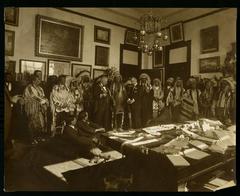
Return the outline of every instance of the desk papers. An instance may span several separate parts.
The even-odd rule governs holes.
[[[184,156],[192,159],[199,160],[208,156],[209,156],[209,154],[205,152],[198,150],[195,148],[191,148],[186,150],[185,150],[183,154],[184,154]]]
[[[171,161],[174,166],[188,166],[191,164],[189,162],[180,155],[167,155],[168,159]]]
[[[206,150],[209,146],[202,142],[197,140],[191,140],[189,143],[195,147],[197,147],[197,148],[202,150]]]

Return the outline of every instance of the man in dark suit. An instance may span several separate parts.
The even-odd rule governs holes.
[[[142,123],[141,120],[141,102],[140,91],[139,86],[137,82],[137,79],[133,77],[132,79],[131,77],[131,87],[129,89],[128,93],[127,102],[129,106],[130,114],[131,115],[130,120],[131,122],[129,123],[133,125],[129,127],[133,128],[141,128]]]
[[[111,129],[111,112],[112,100],[110,91],[108,87],[107,88],[108,80],[107,76],[104,76],[104,74],[101,78],[99,83],[95,86],[93,94],[93,97],[95,101],[94,108],[94,115],[95,119],[93,119],[95,123],[96,123],[103,127],[108,131]]]
[[[73,149],[80,153],[88,154],[90,153],[94,155],[95,156],[100,156],[101,152],[101,150],[95,146],[95,141],[93,138],[85,136],[77,129],[76,124],[77,121],[74,115],[68,115],[66,119],[66,122],[67,124],[64,129],[63,133],[63,137],[71,146],[72,144],[74,148]]]

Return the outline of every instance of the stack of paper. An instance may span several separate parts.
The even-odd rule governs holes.
[[[208,145],[200,141],[196,140],[191,140],[189,143],[195,147],[199,148],[197,149],[206,150],[209,146]]]
[[[155,136],[160,136],[161,135],[160,131],[160,129],[161,131],[160,126],[154,126],[152,127],[148,127],[141,129],[144,131],[147,133],[148,133]]]
[[[199,160],[208,156],[209,156],[209,154],[205,152],[198,150],[195,148],[192,148],[188,149],[183,152],[184,156],[192,159]]]
[[[191,164],[189,162],[180,155],[167,155],[168,159],[171,161],[174,166],[188,166]]]
[[[225,188],[232,187],[236,185],[233,180],[229,181],[225,180],[221,178],[214,178],[214,179],[209,181],[209,182],[204,185],[204,187],[210,190],[215,191]]]
[[[49,165],[42,167],[60,179],[64,181],[66,181],[66,180],[62,174],[62,173],[66,172],[70,170],[74,170],[77,169],[82,168],[84,167],[80,164],[76,163],[73,161],[68,161],[59,163],[55,164]]]

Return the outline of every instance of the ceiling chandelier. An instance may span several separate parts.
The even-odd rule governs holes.
[[[163,32],[163,28],[167,26],[166,24],[166,20],[158,16],[154,16],[151,9],[151,11],[147,14],[141,16],[139,21],[140,25],[140,30],[138,33],[136,30],[134,39],[138,39],[138,49],[147,54],[151,56],[154,51],[161,51],[163,50],[162,43],[168,39],[168,35],[167,34]]]

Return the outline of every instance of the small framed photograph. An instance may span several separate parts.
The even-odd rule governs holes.
[[[4,9],[4,18],[5,24],[16,26],[18,26],[19,16],[19,8],[11,7],[7,7],[5,8]]]
[[[184,41],[184,33],[183,26],[182,22],[180,22],[170,25],[170,35],[171,43],[176,43],[182,41]]]
[[[210,73],[219,72],[221,71],[220,62],[220,57],[218,56],[214,56],[216,57],[211,57],[207,58],[199,59],[199,73]]]
[[[105,74],[106,70],[102,69],[93,69],[93,79],[97,78],[102,75]]]
[[[208,28],[200,30],[200,40],[201,54],[215,52],[219,50],[219,31],[218,26],[213,26]]]
[[[106,44],[110,44],[111,34],[111,29],[106,28],[98,26],[95,25],[94,28],[94,41],[97,42],[103,43]]]
[[[71,73],[71,68],[70,61],[55,60],[49,59],[48,62],[48,76],[55,75],[57,76],[62,75],[69,75],[70,77]]]
[[[109,48],[107,47],[99,46],[95,46],[95,65],[104,66],[109,66]]]
[[[164,57],[163,59],[164,55],[164,49],[160,51],[155,51],[153,54],[153,62],[152,60],[153,64],[153,68],[162,68],[164,65]]]
[[[6,61],[5,64],[5,72],[10,73],[11,73],[11,74],[15,79],[16,75],[16,61]]]
[[[123,43],[136,46],[138,45],[138,37],[136,40],[136,32],[133,30],[127,29],[125,33],[125,42]]]
[[[42,61],[29,60],[21,59],[20,60],[20,73],[22,73],[23,77],[27,75],[29,75],[33,74],[35,70],[40,70],[42,73],[42,81],[46,80],[45,79],[46,71],[46,62]]]
[[[72,63],[72,67],[71,71],[72,70],[71,72],[73,77],[76,77],[79,73],[83,71],[88,71],[85,73],[89,73],[89,77],[91,77],[91,73],[92,67],[91,65],[87,65],[81,64]]]
[[[15,37],[15,33],[14,31],[6,30],[5,31],[5,55],[8,56],[14,56],[14,47]]]

